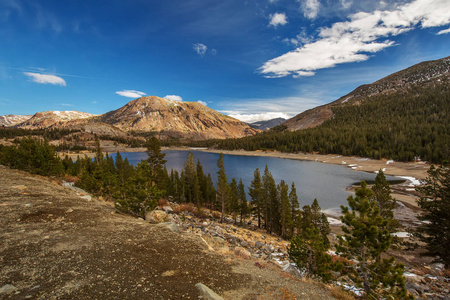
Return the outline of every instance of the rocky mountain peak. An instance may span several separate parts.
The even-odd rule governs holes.
[[[175,101],[154,96],[148,96],[139,98],[131,101],[117,110],[106,113],[99,118],[101,122],[113,125],[125,131],[149,132],[150,131],[159,132],[161,137],[167,137],[187,139],[233,138],[247,136],[259,132],[246,124],[238,120],[222,114],[199,103],[195,102]]]

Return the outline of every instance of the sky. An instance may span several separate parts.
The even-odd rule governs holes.
[[[363,84],[371,83],[385,76],[420,62],[450,56],[450,0],[217,0],[137,0],[129,1],[107,0],[0,0],[0,115],[12,114],[24,115],[53,110],[72,110],[100,114],[117,109],[134,99],[144,96],[157,96],[179,101],[194,101],[246,122],[254,122],[279,117],[290,118],[303,111],[335,100]]]

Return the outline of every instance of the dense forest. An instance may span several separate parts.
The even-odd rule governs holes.
[[[360,104],[333,106],[333,118],[314,128],[294,131],[287,131],[283,125],[278,126],[269,131],[255,136],[238,139],[232,139],[199,143],[199,145],[210,146],[214,145],[218,148],[232,150],[242,149],[251,151],[258,150],[275,150],[283,152],[316,152],[322,154],[336,154],[365,157],[379,159],[383,158],[401,161],[412,161],[420,159],[434,163],[441,163],[449,157],[450,135],[450,86],[441,85],[433,87],[411,89],[406,92],[387,95],[372,96]]]

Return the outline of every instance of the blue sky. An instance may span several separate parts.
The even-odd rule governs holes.
[[[450,0],[401,0],[397,1],[357,0],[137,0],[130,1],[100,0],[0,0],[0,114],[33,114],[39,111],[58,110],[74,110],[97,114],[117,109],[138,96],[153,95],[183,101],[199,101],[216,110],[248,122],[280,116],[291,117],[307,109],[330,102],[351,91],[359,85],[373,82],[389,74],[422,61],[442,58],[450,55]]]

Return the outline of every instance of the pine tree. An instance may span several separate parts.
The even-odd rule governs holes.
[[[196,202],[197,187],[196,184],[198,185],[196,170],[193,153],[189,152],[188,157],[185,163],[184,169],[185,189],[185,193],[186,201],[190,203],[192,203]]]
[[[260,172],[258,168],[254,171],[254,178],[251,182],[249,189],[249,194],[251,198],[251,205],[253,206],[253,210],[256,212],[256,216],[258,221],[258,227],[261,228],[261,223],[263,206],[262,205],[263,197],[262,184]]]
[[[235,178],[233,177],[230,183],[229,188],[229,194],[228,211],[232,214],[235,225],[237,222],[237,217],[239,213],[239,194],[237,182]]]
[[[328,246],[324,244],[320,231],[314,227],[309,227],[302,231],[292,239],[291,243],[288,249],[288,253],[291,260],[293,260],[299,269],[304,269],[306,272],[306,276],[311,277],[314,275],[321,277],[323,281],[328,282],[331,278],[331,256],[327,254]]]
[[[394,217],[393,210],[395,207],[396,201],[391,195],[391,191],[389,183],[387,181],[383,171],[380,169],[375,179],[375,183],[372,188],[373,194],[373,199],[379,207],[380,211],[380,216],[388,220],[388,228],[391,233],[396,232],[400,225],[398,221]]]
[[[227,178],[225,170],[223,158],[223,154],[221,152],[219,158],[217,162],[217,166],[219,169],[218,173],[217,171],[218,176],[217,187],[217,199],[219,203],[221,206],[221,221],[223,224],[224,218],[226,205],[228,198],[228,185]]]
[[[289,194],[289,201],[290,203],[292,220],[290,236],[294,236],[294,232],[295,228],[299,228],[300,227],[301,217],[301,213],[299,209],[299,204],[298,197],[295,185],[293,181],[291,188],[291,190]]]
[[[266,165],[262,180],[263,185],[262,186],[263,195],[262,202],[262,212],[265,228],[270,234],[273,231],[278,229],[279,219],[279,205],[278,201],[277,188],[273,177],[269,170],[267,165]]]
[[[291,232],[292,220],[291,208],[289,200],[289,189],[288,185],[283,181],[285,180],[281,180],[280,184],[278,186],[278,190],[280,205],[280,211],[281,219],[280,217],[281,229],[281,235],[283,238],[287,238],[290,234]]]
[[[428,177],[424,180],[423,185],[416,189],[424,195],[418,201],[418,205],[425,211],[417,217],[424,222],[417,228],[415,234],[421,241],[426,243],[426,251],[423,255],[434,257],[434,261],[443,263],[446,269],[450,269],[450,178],[450,171],[449,167],[444,165],[437,167],[431,165],[428,171]]]
[[[246,198],[245,187],[242,181],[242,179],[240,179],[238,187],[239,200],[240,220],[240,224],[242,225],[249,214],[249,208],[248,203]]]
[[[344,224],[342,228],[344,235],[339,237],[339,243],[336,247],[338,253],[349,259],[356,259],[357,263],[353,265],[353,273],[350,277],[358,286],[362,286],[365,293],[365,297],[370,298],[404,299],[408,299],[403,274],[404,267],[400,264],[395,264],[394,259],[381,259],[381,254],[386,252],[389,248],[392,240],[392,236],[387,228],[388,220],[380,216],[380,211],[376,203],[371,200],[373,196],[372,190],[368,188],[365,181],[361,181],[361,187],[356,189],[355,197],[349,196],[347,200],[349,207],[341,206],[342,215],[341,220]]]

